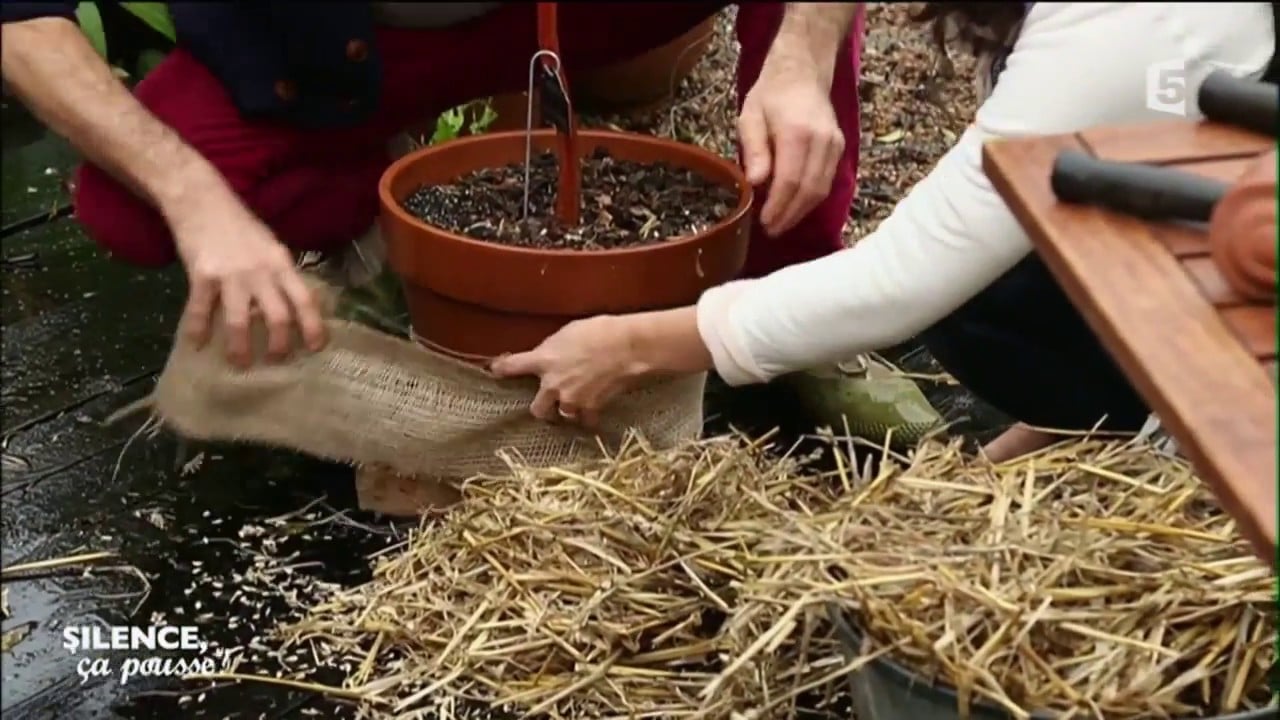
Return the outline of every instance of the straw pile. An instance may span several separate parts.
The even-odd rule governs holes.
[[[634,440],[610,460],[580,470],[512,468],[507,476],[473,479],[463,488],[468,502],[381,557],[370,585],[338,592],[282,633],[289,648],[303,647],[325,665],[350,667],[346,697],[358,697],[379,716],[417,717],[420,707],[474,701],[550,717],[749,718],[794,717],[797,703],[851,670],[825,620],[828,603],[842,603],[865,624],[871,649],[958,686],[964,699],[986,698],[1025,718],[1027,707],[1115,719],[1203,715],[1266,703],[1265,674],[1273,659],[1272,580],[1186,467],[1131,445],[1080,440],[1020,463],[994,466],[961,455],[955,445],[929,445],[870,474],[854,472],[842,447],[834,446],[837,471],[820,472],[737,438],[718,438],[659,453]]]
[[[1268,702],[1267,675],[1275,658],[1274,577],[1241,540],[1234,525],[1186,465],[1131,445],[1086,441],[1047,451],[1026,461],[956,473],[953,456],[921,457],[906,473],[881,476],[848,504],[862,510],[830,533],[853,551],[839,562],[842,572],[855,579],[849,604],[877,648],[895,645],[895,659],[958,687],[962,701],[981,698],[1023,718],[1025,708],[1100,718],[1198,717],[1258,707]]]

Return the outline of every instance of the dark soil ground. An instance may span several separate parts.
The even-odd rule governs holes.
[[[692,172],[663,163],[645,164],[616,159],[600,148],[582,161],[582,223],[577,227],[566,227],[554,214],[559,173],[558,157],[549,150],[533,159],[529,176],[529,213],[525,215],[525,163],[474,172],[449,185],[424,186],[407,198],[403,206],[422,221],[470,237],[506,245],[544,249],[601,250],[659,243],[701,231],[725,218],[737,203],[735,190],[720,186]]]

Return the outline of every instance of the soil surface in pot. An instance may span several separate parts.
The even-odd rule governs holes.
[[[505,245],[542,249],[599,250],[654,244],[700,232],[729,216],[739,200],[735,189],[719,185],[693,172],[663,163],[646,164],[614,158],[601,148],[582,161],[582,223],[577,227],[567,227],[554,216],[559,171],[556,155],[548,151],[534,158],[530,167],[529,215],[523,220],[525,166],[524,162],[473,172],[451,184],[423,186],[402,203],[407,211],[428,224],[472,238]]]

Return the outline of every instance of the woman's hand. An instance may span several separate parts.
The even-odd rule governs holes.
[[[594,427],[598,424],[600,410],[618,393],[628,388],[633,381],[649,372],[650,368],[639,358],[632,330],[637,316],[600,316],[572,322],[530,351],[497,358],[489,368],[499,377],[538,376],[541,380],[540,388],[531,406],[532,415],[547,421],[564,420]]]

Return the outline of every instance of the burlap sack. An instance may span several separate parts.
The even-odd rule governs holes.
[[[453,481],[505,469],[498,451],[511,450],[532,466],[561,466],[594,457],[634,429],[656,446],[670,446],[696,437],[701,431],[705,374],[652,381],[612,402],[596,435],[567,424],[551,424],[532,418],[528,409],[538,384],[535,378],[498,380],[483,369],[431,351],[413,342],[334,317],[331,289],[326,301],[330,339],[325,349],[315,354],[298,353],[286,364],[256,363],[244,372],[225,363],[221,334],[199,351],[179,337],[148,404],[167,428],[191,439],[247,442],[283,448],[360,466],[383,466],[406,476]],[[255,328],[255,351],[262,352],[265,334],[261,325]]]

